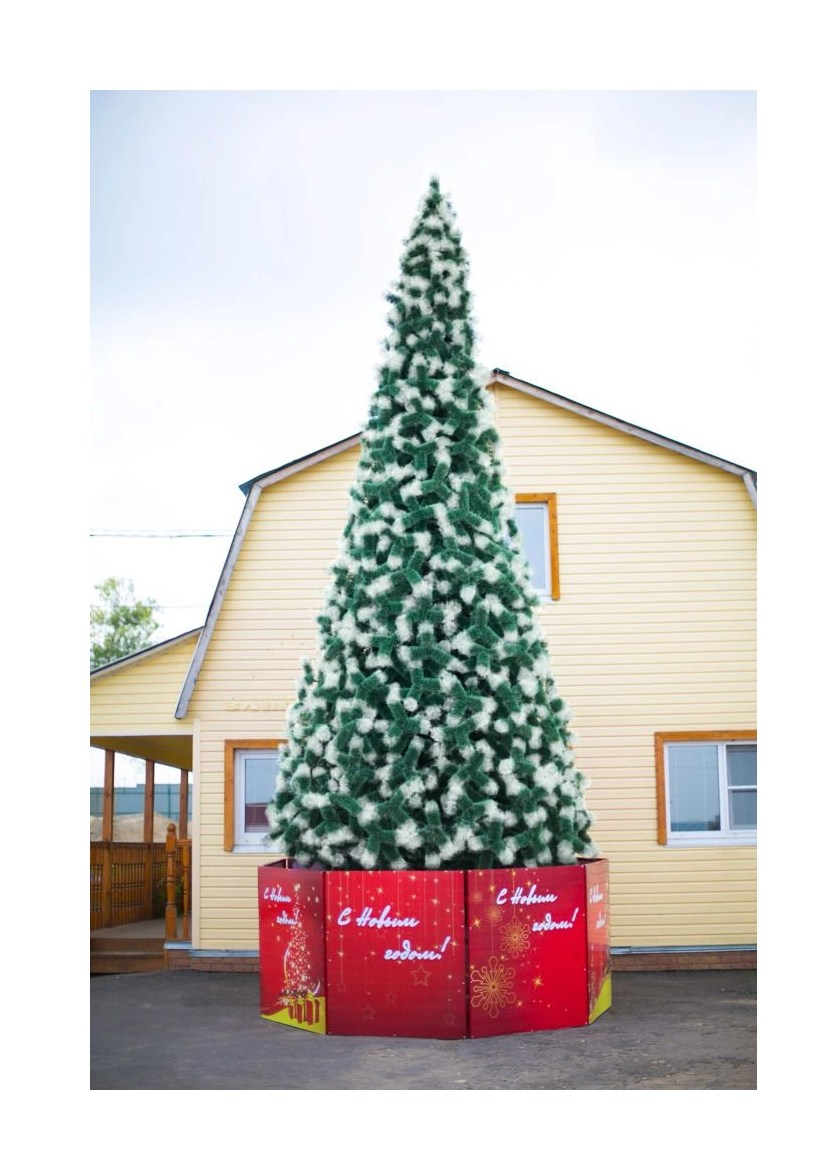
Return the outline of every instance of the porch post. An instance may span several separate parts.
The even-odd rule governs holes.
[[[188,839],[188,816],[189,794],[189,771],[180,768],[179,812],[178,837],[183,840]]]
[[[151,917],[153,901],[153,837],[155,801],[154,781],[155,777],[155,765],[153,761],[145,759],[145,778],[143,824],[143,843],[145,847],[145,858],[143,900],[143,914],[146,919]]]
[[[113,750],[105,749],[103,800],[102,829],[102,841],[113,842],[114,818],[114,788],[115,754]]]
[[[176,881],[177,872],[176,861],[176,846],[177,842],[176,825],[171,822],[167,827],[165,844],[166,860],[166,895],[165,918],[165,940],[175,940],[177,936]]]
[[[143,829],[143,843],[152,843],[154,838],[154,821],[155,799],[154,781],[155,777],[155,763],[151,760],[145,760],[144,818]]]

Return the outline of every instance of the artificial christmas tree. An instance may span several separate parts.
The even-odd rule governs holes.
[[[467,265],[450,204],[433,178],[404,248],[400,276],[390,296],[389,332],[351,495],[351,509],[318,624],[320,649],[314,665],[307,663],[289,719],[276,796],[267,811],[271,845],[303,871],[277,873],[278,890],[294,892],[301,876],[323,870],[322,903],[314,906],[313,929],[324,921],[325,979],[311,994],[326,1004],[327,1032],[453,1037],[587,1023],[609,1004],[606,867],[590,838],[583,777],[574,766],[566,703],[559,697],[536,614],[538,605],[502,471],[490,400],[475,365]],[[285,992],[291,982],[262,924],[262,981],[285,987],[277,1002],[293,1007]],[[259,891],[267,889],[274,866],[259,869]],[[548,884],[553,867],[565,872]],[[440,900],[443,879],[452,889]]]
[[[512,501],[504,485],[489,399],[475,368],[466,261],[450,205],[433,178],[405,246],[399,279],[390,296],[389,334],[366,429],[343,542],[319,620],[321,652],[315,669],[308,665],[290,718],[276,797],[268,812],[272,844],[304,865],[354,869],[450,869],[567,864],[594,854],[580,773],[573,766],[566,705],[557,692],[535,611],[538,604],[520,548]]]

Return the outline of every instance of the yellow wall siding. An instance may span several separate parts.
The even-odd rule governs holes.
[[[657,732],[755,728],[756,643],[755,574],[756,515],[742,479],[503,387],[495,388],[496,411],[508,484],[516,492],[555,491],[558,497],[561,598],[540,611],[560,691],[573,708],[578,764],[592,782],[587,801],[597,818],[593,834],[611,866],[611,930],[613,946],[737,945],[756,942],[756,851],[748,847],[684,848],[658,846],[653,734]]]
[[[294,698],[303,656],[315,653],[317,642],[317,617],[324,600],[330,566],[338,556],[359,449],[353,448],[265,489],[251,518],[191,702],[190,713],[201,719],[200,759],[196,769],[202,801],[199,812],[198,883],[201,899],[194,946],[205,949],[257,949],[258,943],[256,880],[258,867],[277,855],[226,853],[223,848],[224,740],[282,738],[285,732],[285,713]]]
[[[174,715],[182,685],[195,649],[198,636],[193,635],[187,639],[156,651],[136,661],[92,678],[90,692],[91,734],[95,735],[133,733],[142,731],[155,733],[158,728],[171,730],[175,734],[184,734],[191,729],[189,724],[178,723]]]
[[[592,781],[587,801],[597,817],[595,838],[611,865],[612,946],[729,945],[755,942],[755,850],[748,848],[679,848],[658,846],[653,732],[755,727],[755,513],[742,479],[498,385],[494,391],[508,485],[518,493],[548,491],[558,495],[561,600],[540,610],[558,684],[573,710],[579,765]],[[223,758],[226,739],[282,737],[303,654],[313,653],[329,567],[338,553],[358,451],[355,447],[269,487],[260,494],[189,706],[201,729],[196,761],[198,906],[194,945],[208,950],[257,948],[256,876],[263,854],[226,854],[223,849]]]

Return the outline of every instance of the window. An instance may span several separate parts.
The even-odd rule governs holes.
[[[534,494],[516,495],[516,521],[521,533],[525,552],[531,567],[534,589],[542,599],[557,600],[560,594],[558,564],[556,494]]]
[[[280,740],[225,741],[224,826],[224,850],[231,851],[262,850],[269,827],[266,817],[266,807],[274,795],[278,772]]]
[[[655,735],[659,813],[659,842],[666,845],[725,845],[755,844],[757,831],[757,770],[756,733],[752,731],[737,732],[667,733]]]

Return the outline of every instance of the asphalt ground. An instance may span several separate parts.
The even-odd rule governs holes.
[[[90,1090],[445,1091],[543,1090],[756,1091],[756,971],[614,973],[612,1007],[588,1027],[452,1041],[421,1039],[330,1036],[306,1032],[263,1019],[259,1012],[259,982],[257,974],[185,972],[92,976],[90,986]]]

